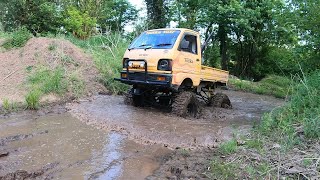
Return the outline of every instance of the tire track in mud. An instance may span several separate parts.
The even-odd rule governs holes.
[[[210,148],[216,147],[221,142],[230,139],[236,131],[239,133],[244,133],[248,131],[254,122],[258,121],[263,113],[283,104],[283,100],[267,96],[256,95],[248,93],[231,91],[224,91],[230,98],[234,109],[225,109],[209,107],[203,107],[202,114],[199,119],[190,118],[186,119],[151,108],[139,108],[125,105],[121,96],[95,96],[88,100],[84,100],[77,103],[71,103],[67,105],[70,113],[77,118],[86,123],[100,129],[105,129],[109,131],[116,131],[121,133],[138,143],[145,144],[161,144],[171,149],[180,148],[185,148],[196,149],[205,147]]]

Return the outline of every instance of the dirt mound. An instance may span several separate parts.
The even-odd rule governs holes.
[[[101,90],[103,88],[97,81],[98,72],[95,67],[92,59],[89,55],[85,54],[83,50],[77,47],[69,41],[62,39],[58,39],[40,37],[40,38],[31,38],[24,47],[7,51],[0,52],[0,103],[5,99],[16,102],[24,102],[24,97],[27,93],[26,82],[28,75],[27,70],[38,65],[43,65],[49,68],[53,68],[60,65],[64,66],[69,73],[74,71],[78,73],[80,78],[86,83],[85,93],[88,94]],[[60,99],[53,95],[50,95],[49,101],[56,101]]]

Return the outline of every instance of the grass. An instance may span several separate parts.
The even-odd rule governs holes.
[[[84,93],[85,87],[85,82],[80,78],[78,77],[80,76],[78,72],[75,72],[71,73],[68,77],[69,87],[69,91],[72,92],[73,95],[78,98],[82,96],[81,95]]]
[[[9,99],[5,98],[2,100],[3,102],[2,104],[4,112],[7,113],[13,112],[17,110],[18,108],[18,103],[13,101],[11,103]]]
[[[2,45],[5,49],[9,49],[23,47],[32,36],[32,35],[26,28],[22,27],[23,28],[18,29],[12,33],[10,34],[4,35],[2,36],[6,37],[6,41]]]
[[[239,168],[239,165],[235,163],[226,163],[221,160],[222,159],[216,158],[211,161],[210,169],[211,167],[211,172],[210,179],[235,179],[239,176],[237,172]]]
[[[237,151],[237,142],[234,138],[233,140],[228,141],[224,143],[223,143],[220,145],[218,150],[221,154],[226,155],[234,153]]]
[[[300,141],[299,133],[297,133],[297,130],[301,131],[300,134],[303,132],[304,138],[311,139],[320,139],[320,76],[320,71],[317,71],[309,75],[301,77],[299,85],[293,88],[291,100],[284,106],[264,115],[259,129],[267,135],[271,134],[268,132],[273,132],[277,131],[287,142],[296,143]]]
[[[40,106],[40,99],[42,94],[43,93],[39,90],[36,89],[31,91],[25,96],[26,104],[27,102],[27,107],[28,109],[37,110]]]
[[[261,124],[254,128],[250,138],[246,139],[245,145],[238,149],[235,140],[230,141],[223,144],[219,147],[218,151],[225,156],[222,158],[215,156],[211,162],[211,173],[213,179],[232,179],[236,178],[245,179],[260,179],[273,177],[278,179],[282,177],[292,179],[313,179],[319,176],[319,167],[317,166],[319,158],[318,148],[320,137],[320,70],[299,78],[299,83],[291,87],[291,97],[289,102],[284,106],[267,113],[262,117]],[[289,174],[285,172],[292,167],[298,167],[302,168],[302,172]],[[264,83],[271,83],[276,84],[282,80],[275,82],[273,78],[264,80]]]
[[[45,94],[52,93],[60,94],[60,95],[65,93],[67,90],[68,81],[65,79],[65,71],[63,67],[57,67],[53,69],[49,69],[48,67],[40,66],[39,65],[29,76],[28,81],[31,85],[33,88],[31,89],[38,89]]]
[[[99,71],[101,75],[100,82],[106,86],[113,94],[121,94],[127,91],[128,86],[114,80],[115,77],[119,77],[122,69],[122,62],[124,53],[126,50],[129,43],[122,35],[115,33],[116,34],[104,35],[99,35],[91,37],[86,40],[80,40],[71,36],[67,36],[66,38],[81,48],[85,49],[85,50],[93,55],[95,64]]]
[[[229,79],[229,86],[235,89],[236,90],[240,90],[248,92],[250,92],[258,94],[263,94],[270,95],[274,96],[278,98],[285,98],[289,95],[290,95],[292,91],[292,87],[295,82],[291,79],[286,77],[271,75],[267,77],[258,82],[254,82],[245,80],[233,79]]]

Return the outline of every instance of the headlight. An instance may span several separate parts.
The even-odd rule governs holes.
[[[162,59],[158,61],[158,68],[157,68],[158,70],[167,71],[171,71],[172,67],[171,69],[171,60],[166,59]]]
[[[126,68],[128,65],[128,59],[130,58],[123,58],[123,68]]]

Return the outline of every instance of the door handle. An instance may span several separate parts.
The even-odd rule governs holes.
[[[196,59],[196,61],[201,61],[198,59]]]

